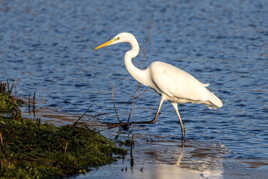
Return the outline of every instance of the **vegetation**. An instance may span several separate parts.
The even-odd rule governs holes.
[[[89,170],[90,167],[94,167],[110,163],[116,159],[116,156],[125,155],[126,151],[123,149],[118,148],[110,141],[95,131],[82,127],[77,127],[70,125],[59,127],[47,124],[41,124],[40,120],[34,121],[30,119],[22,118],[16,99],[9,94],[6,90],[1,90],[1,84],[0,86],[0,168],[0,178],[48,178],[70,176],[75,174],[84,173]]]

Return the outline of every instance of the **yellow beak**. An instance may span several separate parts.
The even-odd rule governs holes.
[[[115,39],[111,39],[113,40],[110,40],[96,47],[94,50],[97,50],[103,47],[107,46],[113,42],[115,41]]]

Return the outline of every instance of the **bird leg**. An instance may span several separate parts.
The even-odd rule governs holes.
[[[158,107],[158,109],[155,115],[153,120],[149,121],[142,121],[132,122],[132,124],[151,124],[155,123],[158,117],[160,110],[165,99],[162,97],[161,98],[160,103]]]
[[[180,114],[178,110],[177,103],[171,103],[175,109],[176,112],[180,123],[181,130],[182,136],[182,140],[184,140],[185,132],[185,131],[182,119],[181,120]]]
[[[185,130],[183,122],[181,118],[178,110],[176,112],[178,116],[181,128],[182,135],[182,139],[184,139],[185,134]]]
[[[178,158],[176,162],[176,166],[180,166],[181,165],[182,157],[183,159],[184,149],[184,140],[182,140],[181,143],[181,145],[179,149]]]

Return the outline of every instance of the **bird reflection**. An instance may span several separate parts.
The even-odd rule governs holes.
[[[152,144],[153,148],[149,149],[148,148],[143,151],[145,153],[144,160],[150,161],[150,167],[144,167],[143,171],[144,175],[149,175],[145,178],[157,178],[161,179],[168,178],[203,178],[205,177],[222,178],[223,172],[223,164],[221,155],[224,153],[224,148],[220,145],[211,145],[202,143],[200,144],[193,141],[189,141],[189,143],[182,141],[179,147],[173,143],[160,144],[164,142],[155,143]],[[146,158],[149,157],[149,159]]]

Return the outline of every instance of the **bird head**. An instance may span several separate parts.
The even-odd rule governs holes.
[[[136,41],[136,40],[133,34],[125,32],[123,32],[118,34],[110,40],[96,47],[94,50],[97,50],[103,47],[116,44],[119,43],[134,41]]]

